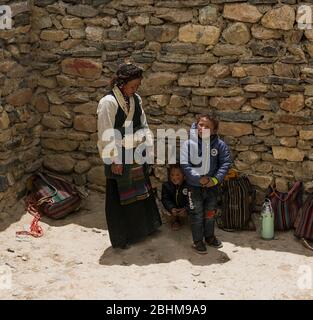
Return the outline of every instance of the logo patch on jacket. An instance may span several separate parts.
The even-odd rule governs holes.
[[[188,193],[188,189],[186,188],[185,187],[182,191],[183,195],[187,195]]]
[[[211,155],[213,156],[217,156],[218,154],[218,150],[214,148],[211,150]]]

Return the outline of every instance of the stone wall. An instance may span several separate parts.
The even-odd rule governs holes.
[[[24,191],[25,181],[26,176],[32,172],[36,171],[41,166],[40,153],[41,147],[40,143],[41,119],[32,104],[32,93],[36,85],[32,73],[31,63],[32,46],[30,18],[30,4],[26,1],[7,1],[1,0],[1,4],[10,5],[13,18],[12,29],[8,30],[0,30],[0,146],[0,213],[4,206],[10,206],[16,201],[16,197],[22,196]]]
[[[220,133],[232,149],[235,167],[248,174],[252,182],[258,186],[258,203],[261,203],[264,189],[275,181],[280,190],[286,190],[288,182],[297,179],[304,181],[307,190],[312,187],[313,165],[313,30],[299,30],[297,26],[297,8],[304,2],[293,0],[183,0],[179,1],[141,0],[98,0],[74,1],[35,0],[32,9],[32,32],[28,44],[13,45],[21,55],[32,47],[32,72],[20,83],[14,77],[14,85],[19,85],[23,102],[19,102],[17,89],[13,94],[19,105],[8,104],[9,110],[29,109],[26,114],[31,117],[33,110],[38,113],[24,122],[25,129],[20,129],[18,136],[36,134],[38,114],[41,118],[41,155],[38,159],[38,137],[31,143],[38,160],[42,159],[44,168],[57,172],[73,180],[76,184],[103,191],[104,187],[103,167],[96,147],[96,110],[98,102],[108,90],[108,80],[116,69],[117,64],[128,58],[144,68],[144,77],[140,91],[152,130],[162,127],[188,128],[193,120],[196,113],[214,109],[221,119]],[[5,132],[11,132],[16,125],[13,121],[2,120],[0,124],[6,128],[0,136],[3,142],[10,141]],[[165,180],[166,174],[164,167],[155,166],[153,182]],[[20,174],[31,171],[22,160]],[[23,143],[19,146],[11,147],[11,152],[17,156],[15,149],[24,147]],[[34,93],[30,102],[27,96],[32,88]],[[6,119],[6,112],[2,111],[2,119]],[[4,39],[10,46],[13,41]]]

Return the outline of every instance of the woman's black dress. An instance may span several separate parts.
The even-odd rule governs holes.
[[[144,200],[137,201],[127,205],[121,205],[120,202],[117,183],[116,179],[106,178],[106,201],[105,205],[106,217],[110,239],[112,247],[125,247],[125,245],[130,244],[142,239],[156,230],[162,224],[158,208],[156,204],[154,195],[152,191],[149,197]],[[134,133],[136,128],[140,128],[141,122],[140,117],[142,113],[138,98],[134,95],[135,103],[135,110],[133,120]],[[115,119],[114,129],[120,130],[123,136],[123,130],[122,128],[126,118],[126,116],[121,107],[119,106]],[[150,183],[148,174],[146,178]]]

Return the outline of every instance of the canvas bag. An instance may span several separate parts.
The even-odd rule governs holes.
[[[78,190],[74,187],[68,182],[58,177],[53,176],[49,174],[38,173],[33,175],[31,183],[32,183],[31,193],[27,200],[30,202],[35,200],[37,202],[31,204],[36,206],[40,214],[44,215],[53,219],[58,219],[63,218],[75,211],[79,210],[81,203],[82,197]]]
[[[303,185],[301,181],[296,181],[292,187],[288,192],[280,192],[277,190],[275,185],[269,187],[267,198],[269,198],[274,212],[274,224],[275,230],[280,231],[285,231],[289,230],[294,227],[295,222],[300,209],[302,205],[302,195]]]
[[[312,250],[313,250],[313,247],[306,241],[313,241],[313,194],[310,194],[305,201],[302,207],[301,208],[295,224],[295,233],[294,231],[295,236],[301,239],[306,247]]]
[[[219,206],[216,217],[217,225],[222,229],[226,231],[245,230],[250,228],[249,223],[251,220],[251,216],[253,212],[256,194],[254,188],[246,176],[239,177],[235,175],[231,175],[228,179],[227,176],[219,187]]]

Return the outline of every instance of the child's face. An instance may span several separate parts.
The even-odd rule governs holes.
[[[170,175],[170,179],[172,183],[176,185],[180,185],[182,184],[184,180],[184,176],[181,170],[175,168],[171,170]]]
[[[203,134],[203,130],[208,129],[206,130],[210,130],[210,135],[215,134],[216,132],[214,125],[212,121],[204,117],[199,119],[197,126],[198,132],[198,134],[201,138]]]

